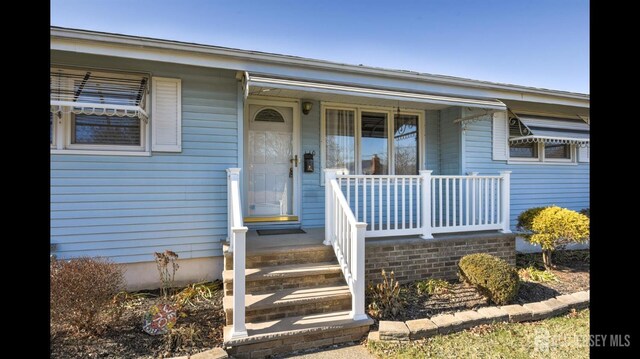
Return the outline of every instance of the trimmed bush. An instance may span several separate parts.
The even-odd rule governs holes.
[[[519,277],[516,269],[500,258],[484,253],[480,253],[463,256],[459,263],[459,272],[460,278],[470,284],[474,285],[481,293],[489,298],[494,304],[503,305],[509,303],[517,295],[520,283]]]
[[[70,260],[50,260],[50,311],[52,324],[67,326],[77,331],[99,332],[102,325],[111,321],[115,311],[109,311],[115,304],[114,296],[123,288],[124,281],[123,272],[120,266],[102,259],[84,257]]]
[[[568,209],[555,206],[551,206],[539,212],[534,218],[531,225],[532,234],[527,239],[529,242],[541,245],[543,252],[543,261],[546,268],[550,268],[554,267],[551,259],[551,255],[553,251],[560,247],[570,243],[583,243],[589,240],[590,232],[590,219],[585,215]]]
[[[548,207],[533,207],[524,211],[518,215],[516,228],[519,230],[532,231],[532,223],[534,218],[543,210]]]

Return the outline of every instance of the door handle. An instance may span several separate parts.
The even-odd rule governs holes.
[[[291,161],[290,162],[294,164],[296,168],[297,166],[298,168],[299,158],[298,160],[298,155],[294,155],[294,158],[289,160]]]

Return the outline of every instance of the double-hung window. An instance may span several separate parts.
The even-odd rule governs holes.
[[[50,75],[50,142],[52,149],[58,153],[117,154],[143,154],[149,152],[147,107],[149,88],[149,77],[143,74],[112,72],[86,69],[52,68]]]
[[[537,163],[541,162],[548,163],[576,163],[576,153],[578,148],[588,145],[589,139],[589,125],[581,120],[575,119],[543,117],[530,115],[520,115],[509,120],[509,160],[515,163]]]
[[[324,104],[322,108],[322,158],[323,168],[345,168],[352,174],[377,175],[417,175],[420,168],[423,124],[424,115],[422,111],[397,110],[390,108],[374,108]]]

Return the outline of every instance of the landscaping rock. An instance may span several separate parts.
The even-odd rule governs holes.
[[[509,321],[509,314],[504,310],[497,307],[484,307],[477,310],[478,313],[486,318],[486,323],[501,322],[505,322]]]
[[[215,348],[213,349],[202,352],[189,356],[183,356],[171,358],[168,359],[222,359],[229,358],[225,350],[221,348]]]
[[[425,318],[423,319],[410,320],[406,322],[406,324],[410,331],[410,337],[412,340],[425,338],[433,336],[438,333],[438,327],[432,320]]]
[[[500,306],[499,308],[507,312],[510,322],[519,322],[531,320],[533,319],[532,312],[531,310],[520,305],[515,304],[513,305]]]
[[[438,333],[445,334],[457,331],[462,327],[463,321],[453,315],[449,314],[440,314],[442,315],[437,315],[430,318],[432,322],[438,326]]]
[[[381,340],[395,340],[408,341],[410,336],[410,330],[404,322],[400,321],[379,321],[379,335]]]
[[[370,331],[367,338],[368,341],[380,341],[380,338],[379,331]]]
[[[552,308],[542,302],[536,302],[532,303],[527,303],[522,306],[532,312],[532,320],[539,320],[544,319],[552,315]]]
[[[468,310],[466,311],[458,312],[454,313],[454,317],[462,321],[461,328],[468,328],[487,323],[487,321],[485,317],[481,315],[477,312],[473,310]]]
[[[583,301],[582,301],[570,294],[564,294],[566,295],[561,295],[556,297],[557,300],[567,305],[569,309],[577,309],[578,307],[579,306],[583,304]]]
[[[554,316],[562,314],[568,311],[568,309],[569,309],[567,304],[562,302],[555,298],[552,298],[541,302],[550,307],[552,311],[550,316]]]
[[[576,309],[583,309],[588,307],[589,305],[589,300],[590,298],[589,291],[580,291],[582,292],[578,292],[571,294],[578,302],[576,304]]]

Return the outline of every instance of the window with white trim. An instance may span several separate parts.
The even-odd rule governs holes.
[[[322,104],[322,119],[321,135],[322,139],[321,160],[324,168],[347,168],[351,174],[380,175],[416,175],[421,168],[420,161],[422,157],[424,113],[420,111],[400,110],[388,108]]]
[[[86,69],[51,68],[50,77],[50,145],[59,153],[97,153],[131,154],[149,152],[147,102],[149,90],[149,77],[142,74],[125,73]]]
[[[546,140],[542,140],[534,138],[526,138],[532,135],[529,128],[516,118],[509,119],[509,160],[513,162],[543,162],[574,163],[576,160],[576,147],[572,144],[552,139]]]

